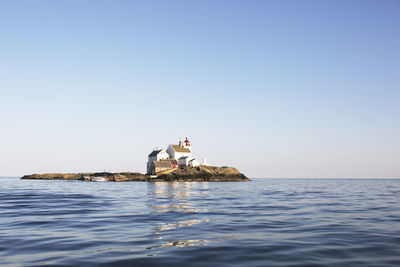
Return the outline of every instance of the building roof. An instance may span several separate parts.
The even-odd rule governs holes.
[[[183,156],[179,158],[179,160],[183,159],[181,160],[186,159],[190,157],[187,156]]]
[[[170,161],[153,161],[153,165],[156,167],[163,168],[172,168],[172,165]]]
[[[186,153],[191,153],[191,151],[189,149],[178,145],[173,144],[171,145],[173,149],[177,152]]]
[[[172,165],[177,165],[178,163],[176,159],[161,159],[161,161],[167,161],[171,162]]]
[[[161,150],[153,150],[148,156],[148,157],[152,157],[158,155],[158,153],[159,153],[163,150],[159,149]]]

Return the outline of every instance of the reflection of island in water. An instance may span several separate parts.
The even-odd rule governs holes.
[[[148,185],[148,188],[151,189],[149,193],[154,201],[156,203],[148,205],[157,213],[170,212],[190,212],[195,213],[203,211],[207,211],[209,209],[194,209],[192,203],[187,200],[193,198],[200,197],[204,199],[208,194],[208,182],[190,182],[186,183],[174,182],[172,183],[152,183]],[[198,189],[194,191],[192,189]],[[206,189],[204,190],[198,190],[200,189]]]
[[[194,202],[198,199],[206,199],[209,193],[208,188],[208,182],[189,182],[183,183],[175,182],[173,183],[149,183],[148,186],[149,201],[148,205],[154,216],[154,220],[155,224],[153,228],[152,238],[156,240],[162,240],[159,244],[146,248],[149,249],[154,249],[166,247],[178,247],[203,246],[208,244],[211,240],[197,239],[192,239],[184,238],[178,240],[175,238],[188,236],[187,232],[192,232],[187,229],[181,229],[191,227],[209,222],[209,218],[201,218],[201,214],[210,211],[209,209],[195,207]],[[193,238],[195,234],[189,236]]]

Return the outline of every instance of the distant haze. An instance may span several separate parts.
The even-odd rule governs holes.
[[[0,1],[0,176],[52,172],[117,171],[145,171],[147,156],[155,146],[165,147],[187,136],[193,144],[193,155],[200,159],[206,157],[210,164],[234,166],[250,177],[364,177],[400,177],[400,1],[207,1]]]

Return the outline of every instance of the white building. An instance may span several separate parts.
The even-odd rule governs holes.
[[[154,149],[148,156],[147,169],[147,173],[150,173],[151,165],[153,162],[154,161],[159,161],[164,159],[168,159],[169,157],[169,155],[165,150],[161,149]]]
[[[201,165],[199,161],[193,158],[194,159],[189,160],[189,161],[188,165],[192,167],[196,167]]]
[[[209,166],[208,162],[207,162],[206,158],[203,158],[201,165],[204,166]]]
[[[162,149],[155,149],[148,155],[147,170],[147,174],[155,173],[160,170],[164,168],[174,168],[182,166],[187,166],[196,167],[202,165],[208,165],[204,158],[202,163],[192,157],[192,148],[190,142],[186,136],[185,142],[179,141],[179,144],[169,144],[169,145],[166,151]],[[171,166],[165,166],[161,163],[157,162],[165,160],[171,161]]]
[[[180,166],[187,166],[196,167],[201,165],[199,161],[191,157],[185,156],[180,158],[179,157],[178,164]]]
[[[189,141],[186,137],[186,140],[183,142],[180,141],[178,145],[174,144],[170,144],[167,149],[166,151],[169,155],[169,157],[175,159],[179,160],[182,157],[188,157],[192,158],[191,146]]]
[[[187,156],[182,156],[184,157],[180,157],[178,160],[178,165],[179,167],[184,166],[188,166],[190,161],[191,160],[194,158]]]

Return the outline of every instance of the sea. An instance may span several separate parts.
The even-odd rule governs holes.
[[[16,177],[2,177],[0,181],[0,266],[233,266],[400,266],[400,180],[392,179],[253,179],[249,182],[98,182],[47,180],[21,180]]]

